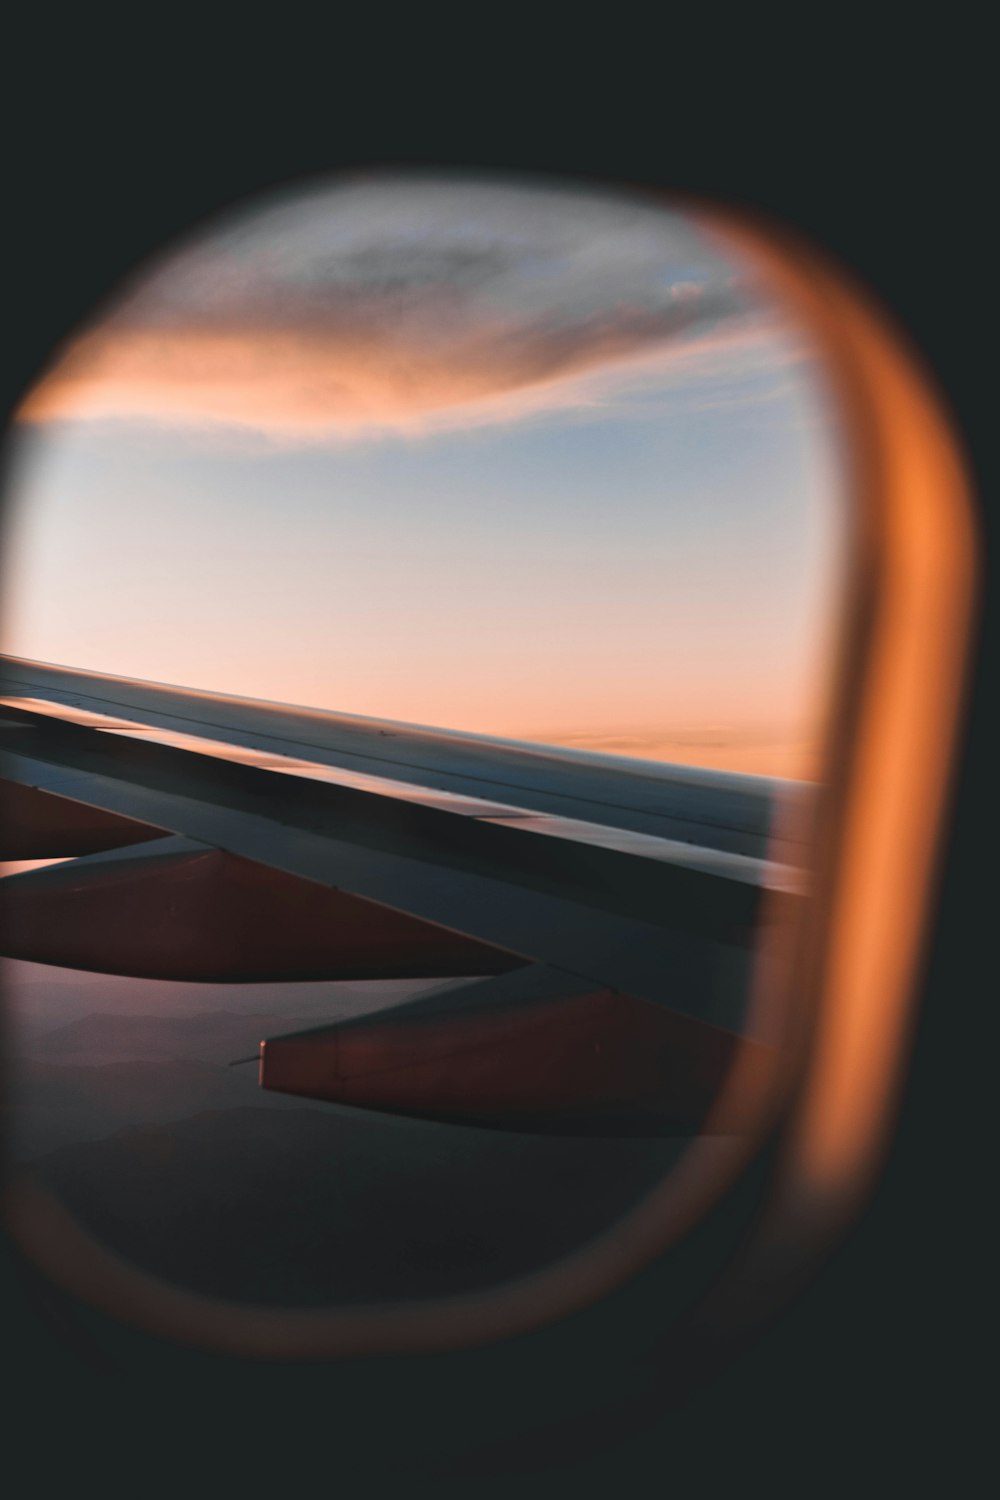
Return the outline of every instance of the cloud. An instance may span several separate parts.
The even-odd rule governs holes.
[[[82,333],[26,400],[19,415],[26,422],[118,416],[172,423],[221,424],[299,435],[390,429],[413,431],[502,420],[604,400],[609,381],[648,377],[674,358],[687,360],[764,338],[774,321],[728,260],[685,218],[639,199],[502,183],[377,178],[329,185],[248,210],[220,225],[137,278],[103,320]]]

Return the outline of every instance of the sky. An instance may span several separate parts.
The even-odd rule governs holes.
[[[843,560],[842,478],[835,422],[810,340],[716,236],[689,216],[637,195],[507,179],[379,174],[307,183],[227,213],[141,268],[89,325],[71,334],[22,406],[12,441],[0,642],[9,654],[196,688],[582,748],[778,775],[812,775]]]

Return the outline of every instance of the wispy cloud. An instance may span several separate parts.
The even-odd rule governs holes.
[[[599,407],[624,385],[706,377],[739,350],[774,359],[774,320],[724,257],[682,216],[638,200],[516,185],[403,178],[331,185],[245,213],[160,264],[132,286],[104,321],[83,333],[23,403],[23,422],[120,417],[172,424],[218,424],[304,440],[390,430],[411,433],[520,420],[545,412]]]

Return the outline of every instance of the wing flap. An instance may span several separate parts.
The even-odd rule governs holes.
[[[357,1107],[451,1123],[551,1135],[672,1136],[701,1129],[740,1046],[767,1065],[766,1049],[718,1028],[550,968],[535,966],[350,1021],[264,1040],[260,1050],[260,1083],[265,1089]]]

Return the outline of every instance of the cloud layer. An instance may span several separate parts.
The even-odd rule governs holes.
[[[746,345],[773,325],[773,312],[742,282],[734,266],[685,217],[638,198],[557,188],[447,179],[375,178],[333,183],[265,203],[227,219],[135,280],[108,316],[81,334],[21,407],[23,421],[120,416],[189,423],[221,423],[277,432],[351,433],[378,428],[408,430],[518,418],[526,413],[599,401],[601,384],[631,370],[647,375],[671,361]]]

